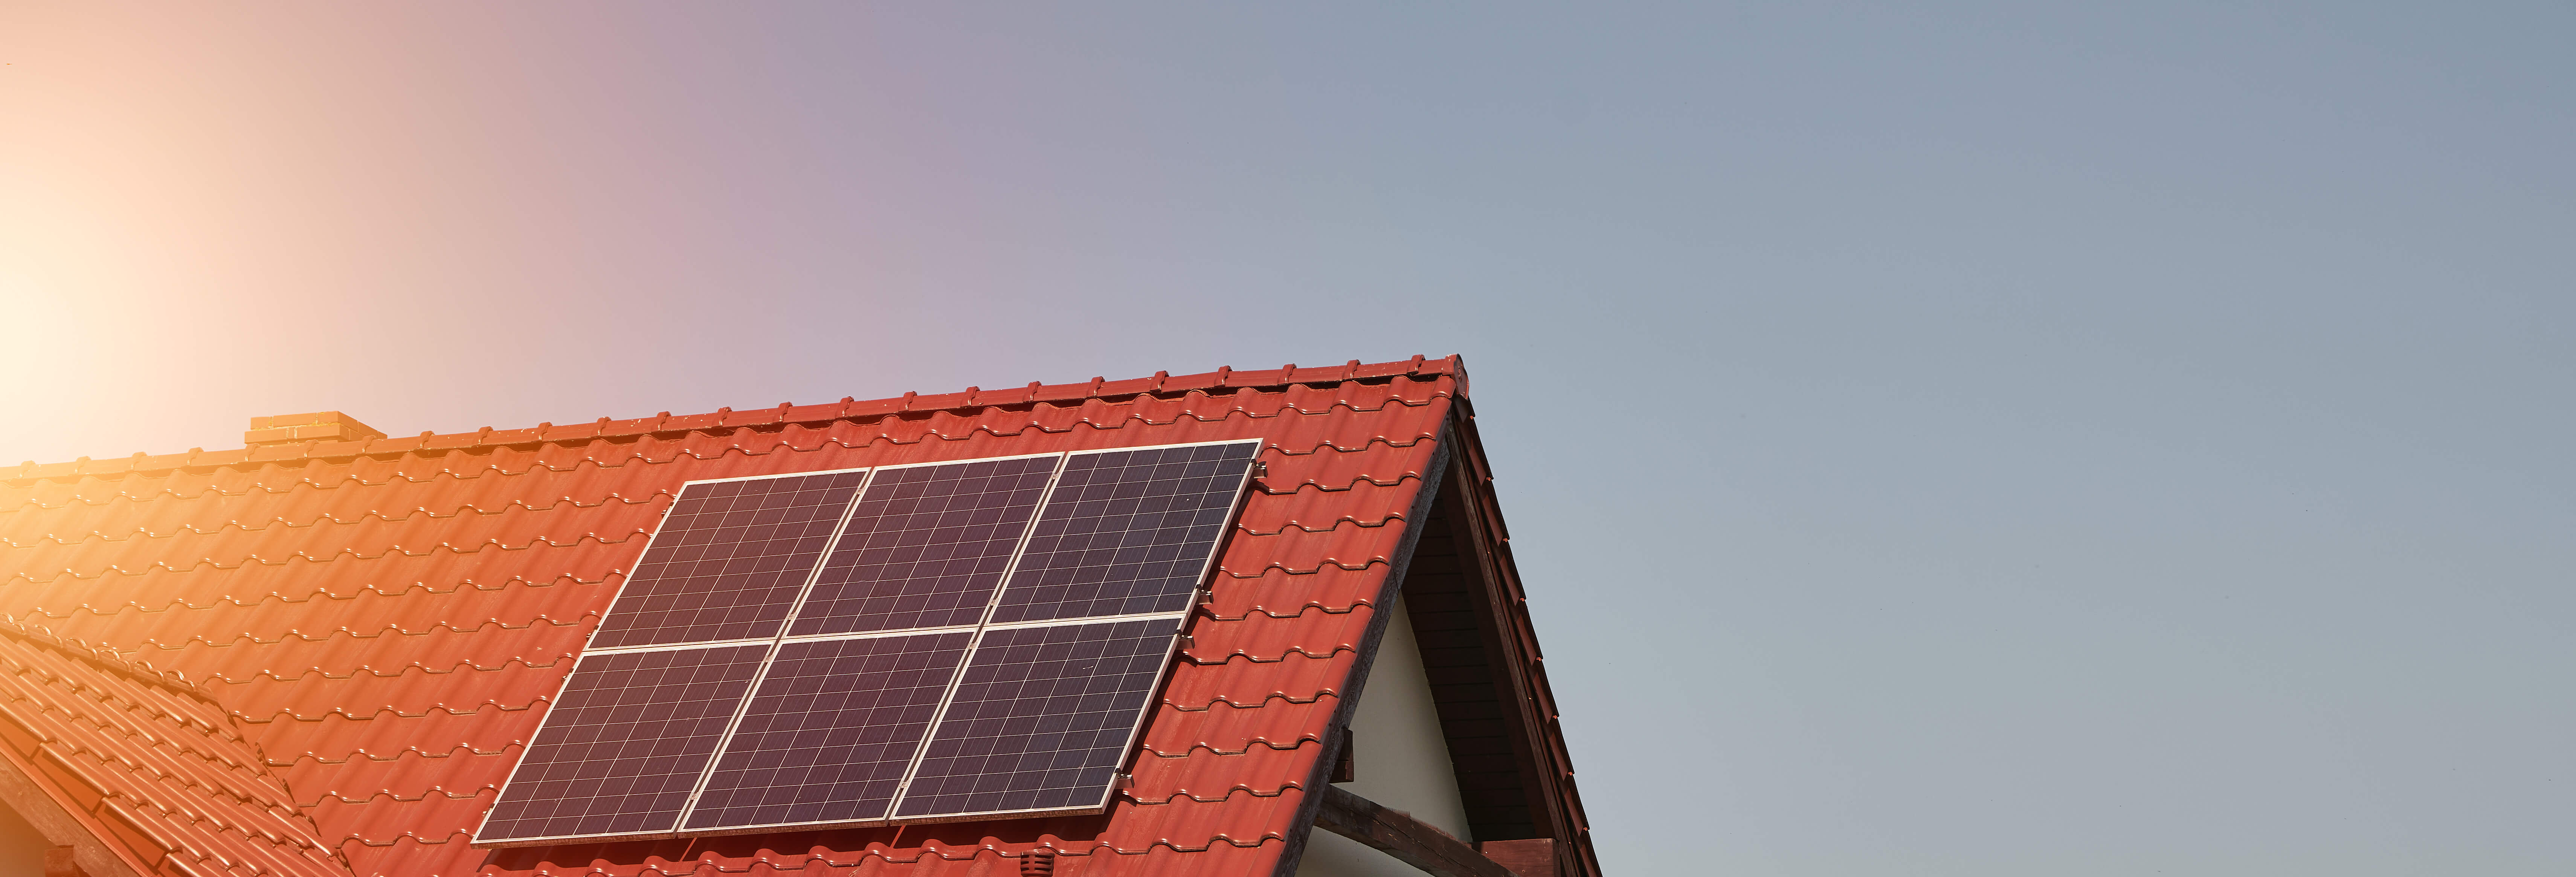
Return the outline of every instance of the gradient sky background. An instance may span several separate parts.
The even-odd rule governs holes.
[[[1025,6],[194,6],[172,11],[10,2],[0,17],[0,461],[235,447],[250,416],[338,408],[395,434],[1237,367],[1464,353],[1604,861],[1613,875],[2564,874],[2576,869],[2576,537],[2576,6],[2156,5],[2145,13],[2024,6]]]

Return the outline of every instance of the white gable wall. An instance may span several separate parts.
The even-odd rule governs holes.
[[[1386,807],[1410,812],[1415,818],[1442,829],[1464,841],[1472,841],[1431,690],[1408,614],[1398,599],[1352,721],[1356,779],[1339,787]],[[1299,877],[1422,877],[1422,872],[1378,850],[1317,827],[1310,835],[1298,872]]]

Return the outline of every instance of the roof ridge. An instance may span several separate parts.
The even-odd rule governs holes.
[[[568,443],[651,433],[826,422],[1040,403],[1301,385],[1326,385],[1379,378],[1448,376],[1455,380],[1458,395],[1464,396],[1468,383],[1460,355],[1432,359],[1418,354],[1407,360],[1365,364],[1355,358],[1337,367],[1301,369],[1292,362],[1277,369],[1239,371],[1224,365],[1211,372],[1178,376],[1160,370],[1150,377],[1112,381],[1097,376],[1086,382],[1049,385],[1035,380],[1022,387],[988,391],[974,385],[958,393],[924,395],[917,392],[875,400],[859,400],[846,396],[834,403],[801,406],[783,402],[776,407],[739,411],[725,406],[712,413],[676,416],[664,411],[653,417],[618,420],[604,416],[591,423],[560,427],[549,421],[530,428],[452,433],[423,432],[414,436],[340,442],[312,441],[209,452],[199,448],[185,453],[154,455],[139,451],[128,458],[97,460],[85,456],[66,463],[22,462],[14,472],[0,473],[0,482],[92,474],[113,474],[373,454],[375,443],[404,443],[403,452],[553,442]]]

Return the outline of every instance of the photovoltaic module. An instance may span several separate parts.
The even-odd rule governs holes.
[[[688,482],[664,518],[473,839],[481,847],[1098,811],[1106,805],[1193,604],[1234,516],[1261,442],[1245,440]]]

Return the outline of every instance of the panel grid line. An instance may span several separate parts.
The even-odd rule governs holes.
[[[1112,798],[1217,557],[1231,533],[1264,443],[1253,439],[1022,455],[685,482],[563,684],[472,841],[478,846],[505,846],[1094,811]],[[818,506],[848,490],[835,516]],[[679,788],[672,767],[694,774]],[[982,603],[965,616],[957,599]]]
[[[685,831],[695,815],[695,809],[731,754],[730,741],[770,681],[770,670],[778,656],[793,646],[789,637],[813,626],[806,623],[815,618],[806,614],[813,593],[824,588],[825,577],[834,575],[836,555],[842,555],[841,540],[851,532],[855,519],[874,503],[884,502],[887,510],[877,518],[884,521],[888,512],[895,515],[920,514],[919,509],[894,510],[891,505],[905,498],[899,495],[881,498],[871,497],[869,492],[888,487],[904,488],[935,483],[942,468],[965,467],[960,477],[973,477],[977,469],[1015,462],[1052,458],[1029,506],[1029,518],[1018,525],[1018,531],[1011,541],[1012,548],[1001,568],[992,572],[993,592],[978,611],[975,626],[963,626],[969,634],[957,664],[941,687],[929,722],[904,759],[904,768],[883,808],[872,821],[852,812],[844,819],[821,820],[830,822],[879,821],[890,816],[903,784],[919,761],[921,747],[927,744],[940,712],[944,712],[949,697],[953,695],[957,679],[973,649],[973,641],[981,636],[981,623],[990,616],[991,605],[1025,547],[1031,525],[1053,491],[1067,455],[1062,453],[911,465],[873,469],[865,486],[853,499],[834,537],[834,544],[826,548],[806,586],[771,649],[770,662],[764,664],[762,678],[744,700],[734,726],[727,728],[728,742],[709,763],[691,800],[691,812],[683,814],[678,824]],[[803,634],[792,643],[837,643],[848,640],[889,638],[895,631],[852,631],[834,635]],[[919,470],[923,475],[917,479],[891,479],[883,477],[888,470]],[[743,828],[734,824],[708,827],[723,830]],[[897,579],[898,588],[911,584],[912,579]],[[803,820],[776,825],[807,824],[815,820]],[[881,535],[877,528],[870,527],[869,536]],[[937,630],[941,628],[906,628],[918,631]],[[950,511],[944,505],[933,514]],[[988,478],[1002,473],[994,471],[985,473]],[[911,523],[910,518],[898,517],[902,522]],[[972,588],[972,582],[961,583]]]
[[[868,470],[845,470],[824,474],[795,474],[683,486],[585,645],[603,648],[769,638],[785,623],[787,606],[800,596],[829,541],[868,477]]]
[[[929,735],[890,819],[952,817],[972,813],[1095,807],[1105,802],[1132,740],[1132,730],[1148,703],[1179,635],[1178,627],[1158,620],[1099,623],[1073,622],[987,631],[963,664],[958,686],[945,704],[941,725]]]
[[[1025,559],[1012,571],[994,619],[1013,622],[1094,617],[1187,609],[1237,504],[1257,446],[1250,442],[1213,445],[1124,449],[1070,454],[1044,514],[1034,523]]]
[[[688,799],[674,823],[675,829],[686,827],[708,782],[727,753],[729,745],[745,714],[750,708],[779,652],[778,640],[787,633],[812,586],[814,578],[822,573],[822,564],[818,558],[781,624],[768,643],[760,666],[698,778],[692,786]],[[835,524],[832,538],[823,546],[819,557],[829,557],[849,519],[865,495],[868,485],[874,481],[876,473],[872,468],[864,473],[860,484]]]
[[[918,753],[919,739],[963,655],[969,632],[797,642],[780,647],[759,690],[748,699],[725,754],[713,761],[695,809],[679,823],[683,830],[736,830],[757,826],[881,820],[887,814],[902,773]]]
[[[878,472],[858,500],[836,547],[827,554],[790,631],[796,634],[834,633],[857,630],[978,624],[993,593],[999,589],[1062,465],[1062,455],[973,461]]]
[[[908,772],[888,818],[895,821],[914,816],[947,818],[965,815],[965,811],[949,812],[916,812],[910,805],[925,766],[929,764],[954,711],[959,696],[978,669],[984,654],[984,644],[997,633],[1003,633],[1008,641],[1033,636],[1043,639],[1047,630],[1102,624],[1106,619],[1098,617],[1031,619],[999,624],[994,621],[1013,598],[1012,587],[1023,574],[1023,562],[1030,544],[1035,544],[1048,522],[1047,512],[1056,506],[1067,474],[1073,471],[1075,458],[1089,454],[1098,454],[1105,460],[1131,461],[1142,452],[1186,451],[1186,462],[1223,461],[1236,448],[1243,450],[1238,468],[1223,492],[1223,511],[1218,514],[1218,531],[1208,535],[1199,567],[1189,579],[1183,607],[1167,612],[1121,613],[1120,616],[1177,620],[1160,636],[1163,645],[1153,653],[1154,662],[1143,671],[1141,697],[1148,699],[1161,687],[1163,672],[1189,619],[1189,609],[1215,560],[1216,552],[1227,536],[1223,527],[1231,522],[1239,508],[1250,479],[1252,459],[1259,454],[1260,442],[1223,442],[1149,448],[1118,449],[1069,453],[1037,517],[1032,520],[1022,551],[1014,560],[1001,588],[997,590],[976,636],[958,670],[957,680],[941,703],[939,715],[924,737],[921,750]],[[1045,788],[1029,788],[1031,775],[1048,776],[1044,773],[1015,768],[1002,781],[1006,789],[957,792],[944,787],[933,799],[969,806],[976,801],[988,801],[1001,794],[1017,794],[1017,806],[998,809],[993,812],[1099,806],[1112,792],[1108,776],[1100,776],[1100,798],[1087,804],[1070,804],[1064,789],[1084,786],[1084,777],[1055,778],[1056,786]],[[1116,747],[1099,747],[1098,736],[1108,731],[1105,727],[1063,736],[1069,729],[1051,727],[1056,715],[1051,713],[1041,717],[1051,726],[1040,731],[1056,735],[1059,741],[1076,739],[1088,732],[1095,761],[1105,756],[1107,766],[1089,765],[1074,770],[1088,769],[1093,774],[1105,771],[1112,776],[1121,767],[1140,730],[1149,704],[1142,701],[1104,715],[1127,714],[1127,732]],[[1136,648],[1157,637],[1150,632],[1151,624],[1133,628],[1113,621],[1111,629]],[[1002,738],[993,732],[993,718],[977,715],[967,730],[999,743]],[[1182,475],[1214,476],[1226,467],[1221,462],[1210,471],[1199,471],[1207,467],[1183,466]],[[1130,671],[1122,678],[1134,676],[1133,665],[1145,656],[1138,651],[1121,656],[1129,660]],[[1205,525],[1204,509],[1190,509],[1194,524]],[[1024,664],[1037,658],[1027,654],[1018,654]],[[1057,750],[1055,761],[1064,762],[1063,751]],[[1077,506],[1072,515],[1086,510]],[[994,762],[988,757],[984,765],[989,766]],[[1125,455],[1123,460],[1111,455]]]
[[[919,768],[923,754],[933,740],[983,637],[984,630],[1025,553],[1028,544],[1061,478],[1070,454],[1066,454],[1057,464],[1027,528],[1023,533],[1007,564],[1000,581],[978,620],[975,631],[970,640],[913,757],[906,768],[886,812],[889,819],[900,806]]]
[[[734,711],[729,699],[747,697],[758,645],[733,645],[651,653],[587,656],[578,663],[547,713],[555,733],[535,735],[503,788],[519,793],[495,802],[476,834],[479,840],[519,843],[578,837],[640,837],[674,831],[688,792],[668,781],[682,770],[654,771],[657,766],[681,768],[695,758],[713,758],[712,746],[701,751],[692,741],[715,737],[707,726]],[[697,767],[685,767],[694,785]],[[721,714],[706,714],[721,703]]]
[[[983,626],[982,631],[988,632],[1042,627],[1150,620],[1177,620],[1187,618],[1191,613],[1190,609],[1169,611],[1099,616],[1066,619],[1050,619],[1034,621],[996,622]]]

